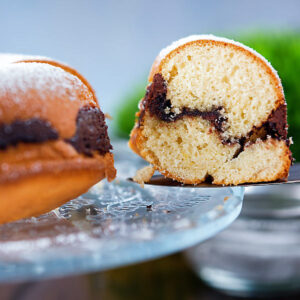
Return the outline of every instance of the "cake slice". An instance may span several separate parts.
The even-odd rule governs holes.
[[[253,50],[234,41],[209,35],[198,35],[182,39],[162,50],[151,68],[146,95],[140,102],[137,123],[132,131],[129,144],[131,148],[165,176],[186,184],[194,184],[209,181],[215,184],[235,185],[250,182],[274,181],[287,178],[291,162],[291,154],[287,137],[287,110],[282,85],[277,73],[265,59]]]

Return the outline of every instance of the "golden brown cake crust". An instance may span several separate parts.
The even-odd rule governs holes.
[[[4,185],[9,182],[14,182],[15,180],[43,173],[51,173],[51,171],[55,174],[65,170],[72,170],[77,171],[89,167],[92,169],[105,169],[105,174],[109,182],[112,181],[116,174],[114,167],[113,155],[111,153],[107,153],[103,156],[96,153],[91,157],[86,157],[85,155],[79,154],[77,152],[71,145],[66,143],[63,141],[50,141],[40,144],[42,145],[26,144],[20,144],[15,147],[11,147],[1,153],[0,160],[0,184]]]
[[[59,172],[53,174],[53,167],[57,166],[53,164],[43,168],[43,172],[29,175],[28,173],[21,178],[1,185],[0,206],[0,224],[9,222],[23,218],[40,215],[49,211],[55,208],[87,191],[88,188],[107,176],[112,177],[113,173],[109,174],[113,167],[108,158],[100,160],[92,159],[81,161],[77,160],[65,162],[59,165]]]

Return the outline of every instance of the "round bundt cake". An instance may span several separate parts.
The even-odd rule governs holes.
[[[85,192],[90,187],[105,177],[110,181],[114,179],[116,172],[104,115],[99,106],[94,91],[86,80],[75,70],[63,64],[47,58],[16,55],[8,55],[2,54],[0,58],[0,224],[26,217],[35,216],[47,212],[76,197]]]
[[[215,184],[235,185],[247,182],[273,181],[287,178],[291,162],[290,142],[287,138],[287,110],[282,85],[277,73],[265,59],[253,50],[234,41],[209,35],[198,35],[181,39],[161,51],[151,68],[146,95],[140,102],[137,123],[132,131],[129,144],[131,148],[165,176],[183,183],[194,184],[209,181]]]

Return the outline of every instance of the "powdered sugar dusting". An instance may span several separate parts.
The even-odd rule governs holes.
[[[281,85],[281,82],[277,72],[272,66],[270,62],[260,54],[253,49],[239,42],[227,38],[215,36],[211,34],[205,34],[203,35],[191,35],[187,37],[178,40],[174,42],[170,45],[160,51],[159,56],[160,59],[162,59],[169,53],[179,47],[190,42],[196,41],[199,40],[206,40],[217,41],[232,44],[242,48],[250,52],[267,64],[269,68],[270,68],[277,78]]]
[[[6,64],[6,65],[9,64],[23,61],[30,60],[39,60],[53,62],[53,61],[51,58],[43,56],[37,56],[20,54],[2,53],[0,53],[0,66]],[[63,64],[65,64],[64,62]]]
[[[22,63],[14,64],[0,63],[0,97],[9,94],[15,96],[10,98],[17,103],[21,101],[25,94],[33,90],[39,92],[39,97],[42,99],[49,99],[49,95],[53,94],[56,97],[67,97],[71,100],[75,100],[78,99],[78,91],[82,86],[82,82],[76,77],[60,68],[52,66],[48,64],[33,62],[35,63]]]

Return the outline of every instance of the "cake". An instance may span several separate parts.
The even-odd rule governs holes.
[[[47,58],[16,55],[8,55],[2,54],[0,58],[0,224],[27,217],[36,216],[49,211],[74,198],[85,192],[90,187],[105,177],[110,181],[114,179],[116,173],[104,115],[99,106],[95,93],[85,78],[69,66]]]
[[[135,126],[132,131],[129,143],[131,149],[151,164],[153,168],[167,177],[186,184],[197,184],[203,182],[209,182],[219,185],[236,185],[244,183],[263,182],[287,179],[291,162],[290,141],[287,136],[287,109],[282,85],[277,73],[266,59],[253,50],[235,41],[210,35],[197,35],[182,39],[163,49],[153,63],[149,77],[149,83],[145,96],[140,103]]]

